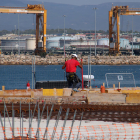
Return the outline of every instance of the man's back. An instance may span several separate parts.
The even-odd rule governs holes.
[[[77,60],[71,59],[65,62],[66,68],[66,72],[76,72],[76,67],[80,64]]]

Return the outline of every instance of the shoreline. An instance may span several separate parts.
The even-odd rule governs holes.
[[[140,56],[91,56],[91,65],[124,65],[140,65]],[[34,56],[32,55],[22,55],[24,54],[18,55],[6,55],[0,54],[0,65],[32,65],[32,59]],[[66,62],[65,61],[64,55],[58,55],[50,56],[48,55],[44,58],[43,58],[39,56],[35,56],[35,63],[37,65],[62,65]],[[80,61],[82,57],[83,61],[83,65],[88,65],[88,56],[84,56],[78,55],[78,61]],[[67,60],[68,60],[72,57],[69,55],[66,56]]]

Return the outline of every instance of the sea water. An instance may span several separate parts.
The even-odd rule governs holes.
[[[27,80],[28,81],[30,81],[31,87],[32,89],[32,74],[36,81],[41,81],[60,80],[66,80],[65,74],[65,70],[62,70],[62,65],[36,65],[35,68],[35,74],[32,70],[32,66],[30,65],[0,65],[0,90],[3,85],[5,86],[5,89],[26,89]],[[138,65],[119,65],[115,66],[105,65],[92,65],[91,68],[91,75],[94,75],[94,80],[91,81],[91,86],[94,87],[99,87],[104,83],[105,83],[107,87],[107,83],[105,75],[107,73],[133,73],[136,85],[136,86],[140,86],[140,66]],[[83,67],[83,73],[84,75],[88,75],[88,67],[89,66],[85,65]],[[76,72],[80,79],[81,79],[81,69],[78,67]]]

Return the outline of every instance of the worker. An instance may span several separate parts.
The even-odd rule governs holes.
[[[30,89],[30,84],[28,80],[26,87],[27,85],[27,89]]]
[[[82,84],[81,80],[79,78],[76,74],[76,70],[77,66],[81,68],[82,70],[82,64],[83,66],[82,61],[80,64],[77,60],[77,55],[76,54],[72,54],[71,59],[65,62],[65,63],[62,67],[62,69],[65,69],[66,66],[66,76],[68,84],[68,88],[73,88],[73,90],[78,92],[78,88],[80,88]],[[74,82],[76,84],[74,88]]]

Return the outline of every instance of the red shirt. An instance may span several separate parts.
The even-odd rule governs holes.
[[[71,59],[65,62],[66,69],[66,72],[76,72],[76,69],[79,64],[80,66],[80,64],[77,60]]]
[[[27,86],[28,87],[30,87],[30,83],[28,81]]]

